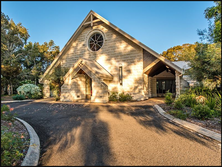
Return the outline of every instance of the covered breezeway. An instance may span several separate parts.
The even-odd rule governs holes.
[[[147,81],[147,90],[149,97],[160,97],[165,95],[165,94],[168,90],[172,93],[174,97],[178,97],[180,95],[181,83],[181,77],[180,73],[162,61],[158,60],[156,60],[144,69],[144,75],[146,75]]]

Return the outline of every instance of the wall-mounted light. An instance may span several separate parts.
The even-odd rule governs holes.
[[[119,82],[121,86],[123,84],[122,80],[123,82],[123,75],[122,70],[122,66],[119,66]]]

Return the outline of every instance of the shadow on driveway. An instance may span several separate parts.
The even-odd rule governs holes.
[[[169,122],[158,114],[151,105],[133,105],[129,106],[119,105],[90,105],[57,103],[53,104],[46,103],[24,102],[22,103],[10,103],[9,105],[14,108],[14,112],[18,114],[17,116],[30,124],[35,130],[39,136],[41,146],[40,161],[39,165],[42,166],[47,165],[52,157],[54,153],[62,153],[69,149],[70,150],[76,148],[72,148],[75,143],[81,151],[78,155],[73,153],[73,157],[69,157],[69,161],[80,161],[84,163],[82,165],[104,166],[109,165],[111,161],[114,163],[115,159],[111,151],[109,137],[110,139],[109,127],[107,123],[99,119],[98,116],[99,112],[107,111],[115,117],[115,118],[120,119],[122,114],[127,115],[134,118],[139,124],[148,129],[153,127],[157,133],[163,135],[169,131],[186,139],[197,142],[207,147],[208,147],[206,141],[185,129],[181,128],[172,128],[168,126]],[[53,165],[62,165],[66,163],[61,158],[61,162]]]

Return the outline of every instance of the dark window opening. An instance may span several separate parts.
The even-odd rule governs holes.
[[[173,79],[163,79],[165,80],[161,79],[157,79],[157,94],[165,94],[169,89],[169,92],[174,93],[175,93],[175,80]]]
[[[120,85],[123,85],[123,81],[121,80],[123,80],[122,76],[123,78],[122,73],[122,66],[120,66],[119,69],[119,81]]]

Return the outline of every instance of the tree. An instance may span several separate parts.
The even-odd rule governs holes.
[[[60,52],[60,50],[59,46],[56,46],[53,40],[51,40],[47,43],[48,42],[44,42],[43,46],[42,44],[39,51],[44,53],[45,66],[44,64],[44,72],[46,69],[51,63],[54,59],[56,57],[57,57]]]
[[[35,85],[38,85],[38,80],[57,55],[59,54],[59,46],[56,46],[53,40],[51,40],[47,43],[46,41],[41,45],[37,42],[34,43],[30,42],[27,43],[29,36],[27,29],[23,27],[21,23],[15,24],[13,20],[8,17],[8,16],[1,12],[1,70],[1,78],[3,82],[1,82],[1,87],[8,87],[8,93],[10,96],[13,92],[13,88],[19,85],[19,81],[23,81],[28,80],[34,81]]]
[[[17,76],[21,70],[21,65],[19,62],[19,56],[22,55],[22,50],[24,45],[29,37],[28,30],[24,27],[23,27],[21,23],[15,24],[13,20],[8,18],[8,16],[1,12],[1,74],[3,77],[5,82],[4,85],[5,86],[7,85],[8,89],[8,93],[10,96],[13,92],[13,82],[16,82]]]
[[[188,61],[193,58],[195,54],[195,50],[196,44],[183,44],[182,46],[178,45],[170,48],[166,51],[163,51],[161,55],[171,61]]]
[[[202,43],[197,43],[196,52],[195,58],[191,60],[189,65],[191,67],[188,73],[192,78],[200,82],[201,83],[203,83],[203,85],[210,88],[211,89],[213,89],[221,84],[221,43],[206,44]]]
[[[21,75],[21,77],[24,76],[22,77],[26,76],[26,77],[22,79],[34,80],[36,86],[41,75],[43,75],[43,74],[46,69],[51,63],[54,59],[59,53],[59,46],[56,46],[53,40],[50,40],[49,43],[45,42],[41,46],[38,42],[34,43],[30,42],[26,45],[24,47],[23,55],[21,61],[21,62],[23,65],[23,70],[24,70]]]
[[[221,42],[221,1],[214,1],[214,2],[216,5],[217,6],[209,7],[204,11],[205,17],[209,21],[208,32],[205,30],[198,30],[198,34],[202,36],[205,35],[207,38],[209,42],[215,42],[213,43]],[[209,20],[213,19],[214,20],[214,24],[212,25],[211,21]]]
[[[63,67],[60,66],[62,65],[58,65],[58,66],[54,68],[52,74],[46,76],[46,79],[50,80],[51,85],[57,92],[57,97],[60,97],[61,93],[61,86],[63,85],[64,81],[64,79],[63,78],[68,71],[70,69]]]

